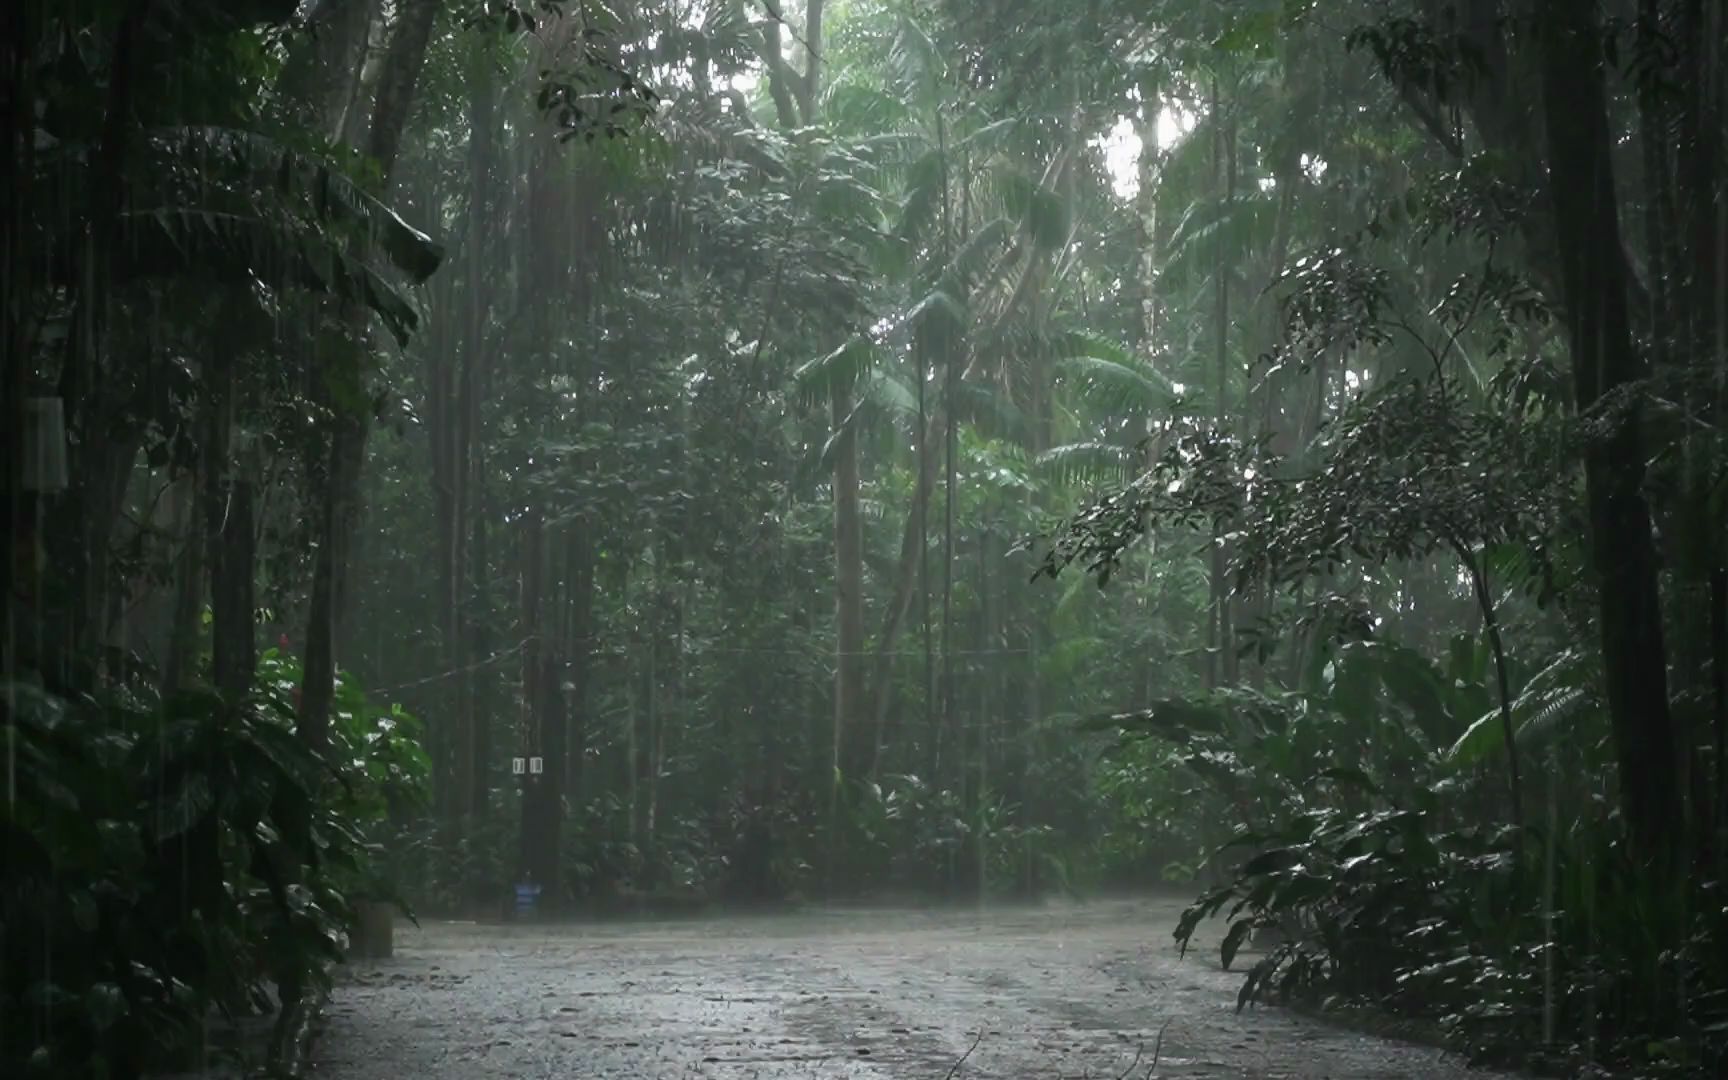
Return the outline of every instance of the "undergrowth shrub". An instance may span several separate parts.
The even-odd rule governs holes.
[[[13,758],[0,824],[6,867],[0,879],[0,1075],[124,1077],[189,1063],[212,1010],[231,1016],[269,1012],[282,1000],[318,991],[345,948],[353,895],[389,895],[388,868],[373,860],[392,805],[407,808],[421,783],[411,718],[371,710],[355,687],[344,690],[328,758],[321,758],[296,736],[285,690],[290,674],[276,655],[267,653],[252,693],[237,701],[200,688],[158,702],[122,691],[105,698],[65,699],[18,680],[4,689],[3,739]]]
[[[1300,998],[1373,1007],[1438,1022],[1460,1048],[1479,1060],[1561,1063],[1601,1062],[1645,1075],[1723,1075],[1728,1066],[1728,904],[1719,881],[1699,879],[1682,888],[1663,881],[1631,855],[1616,821],[1579,817],[1548,838],[1538,828],[1436,829],[1432,812],[1390,809],[1351,813],[1327,809],[1301,813],[1273,832],[1241,834],[1235,843],[1258,849],[1224,886],[1208,891],[1186,910],[1175,934],[1185,950],[1201,921],[1223,911],[1229,922],[1220,957],[1227,968],[1257,930],[1295,931],[1249,966],[1237,1004]]]
[[[1220,951],[1227,968],[1244,949],[1271,942],[1247,969],[1237,1004],[1290,999],[1368,1007],[1439,1024],[1459,1048],[1480,1059],[1572,1068],[1597,1062],[1647,1075],[1728,1075],[1728,902],[1716,863],[1701,853],[1692,876],[1653,872],[1612,812],[1612,754],[1592,670],[1579,650],[1561,649],[1540,671],[1509,664],[1509,715],[1526,764],[1524,805],[1545,810],[1519,826],[1503,764],[1502,716],[1482,643],[1459,636],[1439,664],[1396,644],[1357,640],[1323,650],[1297,691],[1227,689],[1203,698],[1174,700],[1105,721],[1128,739],[1119,761],[1177,760],[1199,784],[1189,813],[1206,812],[1235,821],[1234,836],[1210,861],[1223,882],[1205,891],[1183,916],[1175,935],[1186,950],[1202,921],[1221,914],[1228,923]]]

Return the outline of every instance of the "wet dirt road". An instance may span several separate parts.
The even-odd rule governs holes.
[[[1239,974],[1220,971],[1214,946],[1178,959],[1170,934],[1182,903],[1156,900],[964,912],[845,910],[701,920],[503,927],[445,923],[398,931],[396,958],[344,971],[315,1055],[318,1076],[341,1080],[461,1080],[630,1078],[860,1078],[1256,1077],[1301,1080],[1433,1080],[1485,1076],[1431,1049],[1386,1042],[1326,1027],[1275,1009],[1235,1013]],[[1153,1073],[1153,1048],[1163,1030],[1162,1050]]]

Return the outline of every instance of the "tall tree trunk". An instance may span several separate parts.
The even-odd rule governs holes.
[[[1594,5],[1564,0],[1545,0],[1540,4],[1545,115],[1552,182],[1548,187],[1561,265],[1561,285],[1577,409],[1589,412],[1607,395],[1641,378],[1644,369],[1634,343],[1629,312],[1631,276],[1622,245],[1600,31]],[[1649,508],[1643,492],[1646,455],[1636,416],[1622,413],[1610,421],[1610,433],[1589,443],[1585,458],[1589,540],[1598,581],[1599,613],[1608,702],[1619,762],[1622,799],[1628,825],[1647,855],[1672,856],[1684,813],[1676,779],[1680,749],[1669,704],[1659,584]]]
[[[466,735],[468,785],[464,796],[465,812],[474,820],[485,816],[487,805],[489,749],[488,720],[478,706],[477,679],[469,658],[486,654],[470,647],[477,646],[476,582],[487,566],[484,558],[470,560],[469,543],[483,543],[486,524],[473,513],[476,472],[475,450],[481,419],[481,371],[492,364],[485,333],[493,291],[487,284],[488,253],[485,242],[494,225],[492,172],[495,153],[497,85],[488,50],[478,44],[470,51],[469,90],[469,227],[466,242],[467,301],[462,356],[453,407],[456,414],[450,468],[453,485],[451,558],[455,569],[452,593],[451,626],[457,636],[453,667],[458,670],[458,729]],[[471,561],[475,570],[464,578],[461,568]]]
[[[956,415],[959,366],[953,350],[948,349],[944,358],[945,384],[941,409],[944,437],[943,469],[944,474],[943,571],[940,638],[941,670],[941,723],[937,733],[937,744],[931,782],[941,784],[942,749],[958,731],[958,721],[955,711],[955,683],[953,665],[952,626],[953,579],[955,555],[955,518],[957,505],[958,427]]]
[[[348,401],[338,407],[333,425],[325,492],[319,523],[319,543],[311,592],[299,725],[302,737],[318,751],[326,747],[336,668],[335,641],[344,605],[344,579],[360,502],[360,481],[371,417],[367,406]],[[440,5],[439,0],[404,0],[383,66],[366,151],[378,170],[380,195],[388,193],[406,123]],[[368,398],[360,356],[354,356],[347,370],[331,372],[332,380],[346,383],[363,402]],[[366,340],[369,315],[360,307],[346,313],[356,341]]]
[[[865,714],[864,662],[863,559],[859,466],[856,429],[852,421],[854,388],[837,381],[830,390],[830,417],[836,440],[832,489],[834,523],[836,644],[829,814],[831,833],[837,827],[839,780],[861,770],[865,762],[862,724]],[[806,127],[816,123],[822,74],[824,0],[807,0],[804,19],[805,68],[796,81],[800,119]]]
[[[830,396],[831,422],[837,435],[833,481],[835,553],[836,657],[833,767],[837,775],[850,777],[862,771],[866,762],[862,726],[865,718],[863,556],[858,439],[853,417],[853,388],[836,381]],[[798,91],[801,116],[805,126],[816,123],[822,74],[824,0],[806,0],[804,29],[805,65]]]
[[[443,663],[455,683],[447,711],[448,731],[440,741],[439,801],[444,818],[480,815],[485,810],[485,758],[476,755],[483,738],[476,728],[485,722],[475,705],[474,643],[472,575],[468,550],[472,535],[484,525],[472,523],[475,433],[479,416],[477,371],[487,363],[485,330],[492,292],[487,279],[487,239],[495,225],[491,195],[496,93],[493,65],[484,44],[476,41],[468,55],[469,154],[461,305],[454,287],[447,284],[437,310],[448,314],[426,355],[429,428],[439,580],[439,626],[444,647]]]
[[[305,18],[306,31],[290,51],[282,73],[279,92],[295,121],[324,138],[337,139],[342,133],[344,115],[351,105],[363,66],[368,36],[379,0],[319,0]]]
[[[1683,88],[1679,97],[1680,138],[1675,159],[1682,226],[1671,233],[1689,246],[1678,278],[1685,283],[1686,340],[1689,361],[1714,389],[1697,395],[1705,400],[1686,403],[1687,413],[1702,412],[1715,417],[1718,432],[1728,415],[1728,162],[1723,158],[1728,122],[1728,5],[1722,0],[1685,0],[1676,11],[1679,73],[1672,85]],[[1712,674],[1708,691],[1699,679],[1698,698],[1712,701],[1709,724],[1682,736],[1694,799],[1691,816],[1700,855],[1714,855],[1717,876],[1728,863],[1728,761],[1724,761],[1728,721],[1723,695],[1728,646],[1721,607],[1728,584],[1728,553],[1718,535],[1708,546],[1711,564],[1703,569],[1700,596],[1710,615],[1697,620],[1701,638],[1709,639],[1708,664]],[[1712,462],[1719,471],[1727,440],[1717,437],[1712,447],[1688,453],[1689,490],[1705,490]],[[1699,759],[1701,746],[1709,745],[1715,762],[1714,786]],[[1704,531],[1719,530],[1721,521],[1705,518]]]
[[[634,765],[640,801],[641,832],[638,842],[648,873],[646,884],[658,886],[660,866],[655,847],[659,788],[658,781],[662,720],[660,713],[658,670],[657,662],[661,630],[659,618],[662,609],[659,564],[664,553],[657,538],[651,541],[647,554],[648,570],[647,601],[643,609],[638,667],[635,673],[639,684],[639,730],[635,738],[636,754]],[[655,531],[655,524],[649,524],[650,534]]]
[[[565,726],[562,684],[561,643],[556,640],[552,630],[558,609],[547,610],[547,599],[555,600],[548,572],[545,522],[538,507],[522,517],[520,542],[521,626],[524,641],[522,675],[528,732],[527,757],[540,757],[543,771],[526,775],[521,811],[520,864],[524,873],[541,886],[543,908],[556,911],[561,902],[560,857],[562,786]]]
[[[453,694],[428,710],[429,731],[432,741],[434,802],[439,820],[451,825],[462,815],[466,730],[461,669],[465,646],[459,614],[464,567],[460,560],[461,542],[456,538],[462,524],[458,507],[462,486],[455,474],[458,469],[456,411],[462,407],[456,391],[454,343],[443,318],[436,321],[426,348],[426,410],[431,469],[432,525],[436,539],[435,556],[437,626],[442,649],[439,659],[456,683]],[[440,312],[451,302],[453,290],[446,286],[437,290]]]

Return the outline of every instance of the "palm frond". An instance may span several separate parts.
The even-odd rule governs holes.
[[[1166,251],[1161,276],[1172,281],[1191,278],[1197,274],[1209,271],[1221,245],[1229,251],[1239,253],[1263,248],[1271,243],[1277,209],[1277,200],[1267,193],[1240,194],[1229,202],[1208,198],[1191,204],[1176,225]]]
[[[888,71],[904,98],[920,107],[922,111],[932,111],[938,105],[942,82],[947,75],[947,65],[942,51],[926,31],[910,16],[903,14],[898,20],[888,56]]]
[[[912,243],[929,232],[936,220],[941,203],[944,178],[944,157],[940,148],[930,147],[910,162],[905,180],[905,191],[900,204],[899,218],[894,227],[894,236],[903,243]]]
[[[1127,485],[1140,469],[1143,460],[1132,448],[1110,443],[1092,441],[1075,443],[1054,447],[1038,455],[1037,464],[1040,474],[1052,482],[1066,486],[1083,485],[1090,487]]]
[[[957,296],[970,296],[982,282],[983,273],[992,265],[992,257],[1006,245],[1011,236],[1012,225],[1006,217],[998,217],[986,222],[971,235],[950,258],[940,275],[941,288]]]
[[[869,372],[864,385],[863,398],[867,403],[882,414],[902,418],[919,414],[916,392],[900,378],[888,371],[877,368]]]
[[[873,342],[862,336],[857,336],[828,353],[807,362],[796,370],[793,377],[802,402],[807,405],[827,400],[837,391],[849,391],[878,363],[879,350]]]
[[[1073,387],[1081,398],[1112,416],[1149,416],[1169,410],[1179,399],[1174,385],[1147,362],[1116,343],[1092,335],[1075,333],[1065,335],[1058,344],[1057,368],[1066,383]]]
[[[955,414],[957,420],[986,430],[998,438],[1024,438],[1028,430],[1026,414],[1011,399],[991,386],[963,382],[956,387]]]
[[[1599,713],[1599,699],[1590,684],[1590,658],[1581,650],[1567,649],[1530,679],[1511,702],[1515,734],[1521,751],[1539,749],[1551,744],[1557,737],[1573,729],[1579,719]],[[1492,756],[1503,744],[1502,721],[1498,709],[1486,713],[1469,727],[1446,752],[1446,758],[1458,767],[1474,765]]]

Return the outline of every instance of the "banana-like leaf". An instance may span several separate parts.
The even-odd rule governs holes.
[[[259,133],[223,127],[183,127],[154,130],[147,137],[147,146],[169,162],[189,165],[214,181],[226,178],[268,191],[287,204],[320,222],[353,226],[361,230],[371,248],[377,249],[417,284],[426,280],[441,264],[444,253],[440,245],[399,217],[394,211],[327,163],[291,149]]]
[[[1471,725],[1446,752],[1446,757],[1456,765],[1463,766],[1476,764],[1492,756],[1504,743],[1501,713],[1496,709],[1485,713]]]
[[[296,288],[321,293],[374,310],[398,342],[404,346],[418,324],[418,314],[408,300],[366,264],[348,255],[330,240],[289,225],[274,224],[255,217],[196,210],[159,210],[125,213],[118,217],[119,241],[112,268],[120,278],[173,277],[202,277],[225,283],[255,279],[273,288]]]

